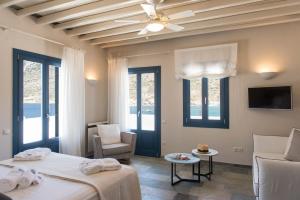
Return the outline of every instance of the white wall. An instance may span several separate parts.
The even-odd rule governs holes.
[[[300,127],[300,36],[300,23],[291,23],[288,24],[249,29],[196,36],[151,43],[128,46],[109,49],[107,53],[117,53],[123,55],[131,55],[169,51],[170,53],[156,55],[133,57],[129,58],[129,62],[130,66],[139,67],[160,65],[162,68],[162,121],[166,121],[162,125],[162,153],[177,152],[189,152],[199,143],[207,143],[212,147],[217,149],[221,154],[215,159],[222,162],[241,164],[251,164],[253,148],[252,133],[256,133],[270,135],[279,135],[288,136],[292,127]],[[239,46],[238,57],[238,76],[230,78],[230,129],[186,128],[182,126],[182,114],[183,110],[182,91],[182,81],[175,80],[174,71],[174,61],[173,50],[177,49],[226,43],[231,42],[238,42]],[[273,86],[276,85],[292,85],[294,96],[294,109],[290,111],[258,110],[249,110],[247,106],[247,88],[254,86]],[[255,72],[262,70],[266,66],[270,66],[266,68],[282,70],[279,76],[271,80],[266,81],[261,79]],[[245,152],[233,152],[232,147],[242,147]]]
[[[95,86],[92,86],[86,83],[86,123],[90,122],[106,120],[107,90],[107,69],[105,51],[97,47],[94,47],[80,42],[75,38],[68,37],[61,31],[56,31],[49,26],[37,25],[31,19],[27,18],[16,17],[12,12],[7,9],[0,9],[0,24],[5,25],[12,28],[16,28],[26,32],[32,33],[64,43],[66,46],[83,49],[86,51],[85,60],[85,70],[86,76],[91,76],[99,80]],[[62,54],[62,46],[16,32],[8,30],[4,32],[0,30],[0,160],[8,158],[11,156],[12,148],[12,133],[9,135],[2,135],[2,129],[8,129],[12,130],[12,84],[13,80],[12,69],[12,49],[15,48],[51,56],[61,58]]]

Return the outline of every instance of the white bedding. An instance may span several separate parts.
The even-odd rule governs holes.
[[[5,174],[11,169],[2,165],[15,166],[23,166],[33,168],[42,173],[45,174],[45,180],[42,184],[34,186],[24,190],[15,190],[6,194],[16,200],[51,200],[95,200],[99,199],[104,200],[140,200],[141,198],[139,182],[136,171],[129,166],[123,165],[120,170],[114,171],[102,172],[98,174],[87,176],[83,174],[79,171],[79,163],[86,159],[84,158],[77,157],[54,153],[51,153],[47,158],[41,161],[17,161],[8,160],[0,162],[0,176]]]

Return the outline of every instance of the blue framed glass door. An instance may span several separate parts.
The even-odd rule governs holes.
[[[14,72],[13,83],[13,154],[23,151],[30,148],[41,147],[47,147],[55,152],[59,152],[58,127],[58,79],[60,63],[60,59],[50,57],[20,50],[14,48],[13,53]]]
[[[145,156],[160,157],[161,151],[161,123],[160,125],[161,117],[161,101],[160,103],[161,95],[161,72],[160,67],[144,67],[140,68],[129,68],[129,98],[130,106],[129,123],[129,127],[132,131],[137,133],[136,154]]]

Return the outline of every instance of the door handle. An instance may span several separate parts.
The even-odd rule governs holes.
[[[140,111],[138,111],[137,115],[138,113],[138,118],[140,115]]]

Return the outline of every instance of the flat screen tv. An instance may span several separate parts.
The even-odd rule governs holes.
[[[292,91],[291,86],[281,86],[279,87],[266,87],[248,88],[248,96],[249,108],[273,109],[292,109]]]

